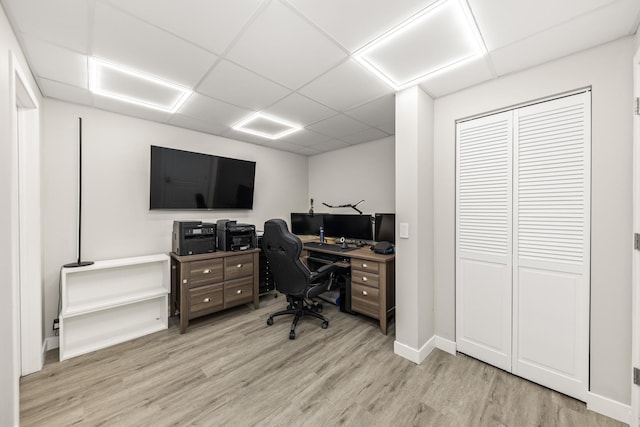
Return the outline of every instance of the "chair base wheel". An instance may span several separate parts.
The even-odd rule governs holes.
[[[324,321],[321,326],[323,329],[327,329],[329,324],[328,321]]]
[[[292,340],[295,339],[296,336],[295,331],[290,331],[289,338],[290,339]]]
[[[274,321],[273,322],[273,318],[269,317],[267,320],[267,325],[273,325]]]

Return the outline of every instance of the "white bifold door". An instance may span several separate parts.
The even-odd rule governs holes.
[[[512,110],[457,123],[456,256],[456,336],[458,351],[568,395],[585,401],[588,388],[589,333],[590,237],[590,91],[580,93]]]

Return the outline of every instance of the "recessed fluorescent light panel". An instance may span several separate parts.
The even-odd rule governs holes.
[[[234,125],[233,129],[254,135],[274,140],[285,136],[302,129],[302,127],[288,122],[273,116],[268,115],[259,112],[252,115]]]
[[[465,0],[438,0],[420,12],[366,45],[361,49],[354,53],[354,58],[377,76],[396,90],[402,90],[438,73],[445,71],[486,54],[486,49],[476,24]]]
[[[89,58],[89,85],[92,92],[99,95],[142,106],[174,114],[186,101],[192,93],[191,90],[169,82],[95,58]]]

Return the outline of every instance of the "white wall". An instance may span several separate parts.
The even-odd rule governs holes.
[[[416,363],[421,363],[434,347],[433,258],[433,133],[434,101],[418,87],[413,87],[396,94],[396,230],[402,222],[407,224],[409,229],[408,238],[396,238],[396,340],[394,344],[394,352]]]
[[[455,184],[455,120],[587,86],[592,86],[592,210],[590,388],[592,392],[625,404],[630,403],[631,312],[631,265],[630,248],[632,232],[632,66],[634,41],[631,36],[623,39],[522,72],[494,80],[436,100],[435,109],[435,310],[436,335],[455,340],[455,270],[454,266]]]
[[[21,68],[28,73],[29,68],[7,19],[4,10],[0,9],[0,180],[0,237],[0,264],[2,295],[0,299],[0,342],[3,346],[0,356],[0,425],[5,426],[19,425],[18,413],[19,395],[18,391],[19,363],[15,358],[18,353],[16,331],[17,326],[14,316],[14,311],[19,309],[12,304],[19,299],[13,293],[13,285],[19,275],[16,266],[18,256],[12,239],[17,238],[17,182],[15,181],[17,168],[17,155],[11,132],[14,127],[11,110],[15,108],[9,59],[11,54],[17,58]],[[37,88],[31,75],[27,75],[28,83],[36,92]],[[40,94],[36,94],[40,103]]]
[[[356,214],[357,212],[350,208],[330,209],[322,205],[322,201],[331,205],[354,204],[361,200],[366,200],[357,207],[367,214],[395,212],[395,148],[393,136],[379,140],[361,144],[309,157],[309,198],[314,198],[315,212],[322,212]],[[299,212],[306,212],[309,208],[309,199],[306,204]]]
[[[78,117],[83,117],[83,169],[82,260],[101,260],[157,253],[167,253],[171,251],[172,224],[174,220],[200,220],[214,222],[219,219],[227,218],[254,224],[261,230],[265,220],[275,217],[289,218],[291,209],[305,207],[308,187],[307,157],[237,141],[58,101],[46,99],[43,106],[44,114],[42,127],[43,143],[42,155],[43,159],[43,237],[45,292],[45,325],[50,325],[57,315],[59,270],[62,265],[76,260],[77,219],[77,153]],[[254,209],[231,211],[149,211],[149,183],[150,145],[156,145],[256,161]]]

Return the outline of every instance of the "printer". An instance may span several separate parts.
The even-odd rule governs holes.
[[[174,221],[173,228],[172,251],[180,256],[209,253],[216,251],[216,224],[210,223],[204,223],[200,221]]]
[[[217,231],[217,249],[223,251],[241,251],[257,247],[255,226],[250,224],[239,224],[234,220],[223,219],[217,221],[216,225]]]

